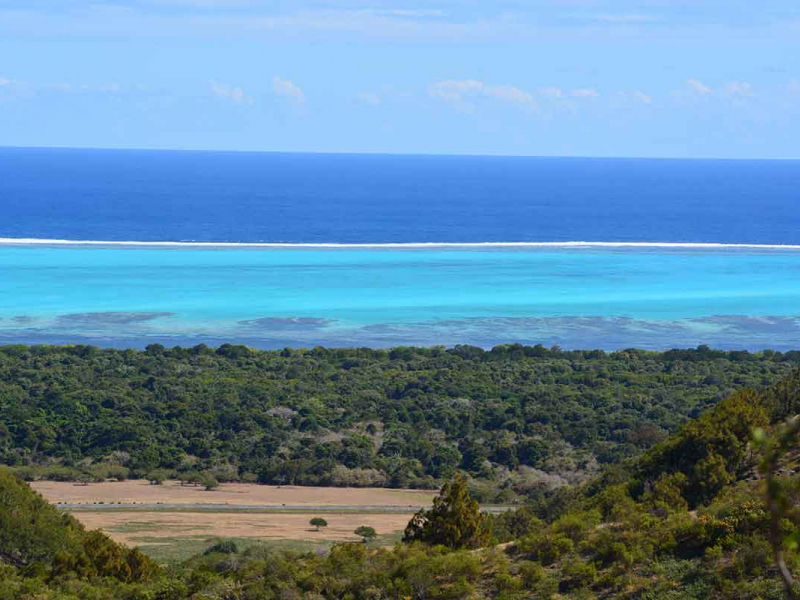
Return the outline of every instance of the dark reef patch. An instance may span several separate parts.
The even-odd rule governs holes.
[[[335,320],[322,318],[306,317],[266,317],[255,319],[238,321],[239,325],[272,331],[311,331],[321,329],[335,323]]]
[[[706,323],[716,325],[727,330],[765,334],[772,333],[778,334],[795,333],[800,333],[800,318],[783,316],[752,316],[730,315],[715,315],[717,316],[704,317],[692,319],[694,323]]]
[[[637,319],[629,316],[471,317],[403,322],[391,322],[349,327],[329,327],[337,320],[312,317],[268,317],[224,323],[207,330],[192,330],[177,320],[171,321],[169,330],[148,328],[148,322],[173,314],[153,312],[107,312],[64,315],[49,323],[37,318],[34,324],[9,327],[13,320],[7,318],[0,330],[0,343],[90,343],[114,347],[143,347],[150,343],[181,345],[236,343],[266,349],[289,347],[365,347],[384,348],[403,345],[422,346],[467,344],[487,348],[508,343],[554,345],[567,349],[595,349],[614,350],[628,348],[659,350],[707,345],[716,348],[757,350],[762,349],[791,350],[800,348],[800,316],[780,316],[716,315],[704,317],[668,320]]]
[[[77,313],[61,315],[56,318],[56,326],[63,326],[72,327],[79,326],[113,326],[137,324],[151,321],[160,318],[172,316],[175,313],[165,312],[112,312],[99,312]]]

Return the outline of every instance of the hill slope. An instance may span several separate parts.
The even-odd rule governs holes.
[[[400,544],[392,549],[374,549],[360,543],[339,544],[329,555],[223,551],[217,549],[150,583],[123,583],[124,577],[100,580],[83,574],[81,594],[75,594],[69,579],[51,575],[48,581],[19,565],[12,578],[0,573],[17,587],[3,597],[22,600],[27,578],[38,577],[40,598],[115,597],[222,600],[306,599],[496,599],[519,600],[531,598],[692,600],[711,599],[777,600],[785,596],[772,561],[763,486],[752,469],[757,458],[749,444],[751,427],[770,427],[800,409],[800,374],[796,373],[762,391],[738,391],[686,425],[638,459],[608,469],[603,476],[581,487],[561,490],[548,499],[510,513],[489,518],[480,539],[489,539],[487,547],[461,550],[421,544]],[[80,554],[75,538],[86,548],[87,535],[69,519],[58,516],[19,481],[0,471],[3,507],[20,503],[38,515],[28,523],[4,516],[0,526],[5,533],[0,548],[39,560],[36,556],[57,556],[59,547]],[[800,536],[800,515],[790,513],[782,523],[783,535]],[[22,528],[30,542],[16,547],[8,528]],[[789,552],[788,566],[797,573],[800,563],[796,552]],[[790,476],[782,483],[798,485]],[[97,562],[88,551],[89,565]],[[45,534],[61,526],[57,535]]]
[[[595,473],[599,465],[638,455],[689,419],[739,388],[772,384],[797,364],[800,354],[724,352],[704,348],[657,353],[632,350],[612,353],[550,350],[540,347],[504,346],[487,351],[472,347],[424,348],[257,351],[227,344],[214,351],[203,346],[187,349],[152,346],[145,351],[102,350],[90,347],[0,347],[0,464],[65,466],[38,473],[53,477],[77,478],[81,471],[101,477],[120,467],[141,478],[158,467],[182,472],[213,470],[218,479],[321,485],[435,486],[461,469],[508,491],[528,494],[540,488],[579,482]]]

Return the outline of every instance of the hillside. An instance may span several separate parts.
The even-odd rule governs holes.
[[[256,351],[241,346],[165,348],[154,344],[145,350],[103,350],[92,347],[7,346],[0,348],[0,463],[14,466],[22,477],[60,479],[146,477],[159,468],[188,477],[208,470],[219,480],[313,485],[435,487],[461,469],[473,477],[483,500],[508,500],[588,479],[606,465],[640,454],[691,418],[739,388],[768,386],[790,371],[800,360],[800,353],[717,352],[704,347],[660,353],[631,350],[610,353],[512,345],[485,351],[475,347],[370,349]]]
[[[221,545],[172,572],[161,574],[150,583],[122,583],[121,578],[99,580],[91,574],[79,574],[77,580],[33,573],[16,566],[13,574],[0,569],[0,582],[13,581],[17,588],[0,586],[8,599],[27,598],[21,591],[34,577],[42,598],[106,597],[224,600],[302,599],[479,599],[588,598],[681,600],[722,599],[777,600],[785,596],[773,562],[763,484],[755,467],[759,459],[749,432],[756,427],[770,431],[800,407],[800,373],[796,373],[761,391],[742,390],[733,394],[636,459],[607,469],[602,476],[582,486],[562,490],[544,500],[504,515],[484,518],[481,524],[458,482],[445,489],[434,513],[442,520],[442,535],[421,535],[416,524],[406,534],[431,542],[439,540],[462,549],[416,542],[399,544],[391,549],[375,549],[359,542],[338,545],[327,555],[255,551],[239,553],[233,545]],[[6,556],[13,542],[9,532],[12,528],[30,542],[27,556],[52,556],[56,548],[73,543],[75,536],[85,536],[69,518],[56,518],[56,513],[5,471],[0,471],[2,548]],[[790,506],[781,522],[781,535],[790,540],[800,536],[800,516]],[[21,500],[36,518],[10,522],[7,510]],[[794,572],[800,571],[800,561],[791,543],[787,543],[787,566]],[[797,489],[797,477],[789,475],[779,480],[786,490]]]
[[[86,531],[73,517],[61,513],[5,468],[0,468],[0,590],[0,597],[23,597],[48,581],[66,581],[76,578],[87,581],[107,579],[126,584],[148,581],[158,574],[158,567],[138,550],[120,546],[98,531]]]

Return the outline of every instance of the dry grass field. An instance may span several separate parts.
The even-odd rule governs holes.
[[[375,488],[329,488],[289,486],[266,486],[251,484],[223,484],[215,491],[204,491],[201,487],[181,486],[179,482],[169,481],[161,485],[150,485],[146,480],[81,484],[41,481],[31,485],[54,505],[72,505],[67,509],[88,528],[102,530],[117,541],[140,548],[161,562],[178,562],[202,551],[220,539],[234,539],[242,549],[254,545],[323,551],[336,541],[358,540],[353,531],[361,525],[372,526],[380,535],[377,544],[391,544],[399,538],[412,513],[421,507],[430,505],[436,492],[416,490],[394,490]],[[318,531],[308,523],[312,517],[323,517],[329,525]]]
[[[137,545],[137,539],[143,536],[156,543],[160,537],[166,542],[172,538],[201,536],[208,538],[252,538],[260,540],[293,540],[313,542],[355,540],[354,530],[361,525],[371,526],[380,534],[390,534],[403,530],[409,520],[410,514],[399,513],[389,514],[329,513],[317,512],[311,514],[291,513],[204,512],[137,511],[101,511],[94,510],[72,512],[86,527],[103,530],[116,540],[131,545]],[[309,525],[309,520],[314,517],[323,517],[329,525],[319,531]]]
[[[429,505],[437,492],[425,490],[399,490],[379,488],[335,488],[288,486],[274,486],[227,483],[212,491],[205,491],[202,487],[182,486],[176,481],[167,481],[160,485],[151,485],[145,480],[130,480],[122,482],[93,483],[88,485],[78,485],[66,482],[39,481],[32,483],[33,488],[54,504],[206,504],[263,506],[268,507],[295,506],[402,507],[417,508]]]

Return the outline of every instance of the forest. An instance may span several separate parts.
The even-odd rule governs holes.
[[[739,389],[769,386],[800,364],[800,353],[721,351],[705,347],[656,353],[631,349],[611,353],[509,345],[486,350],[468,346],[422,348],[402,347],[389,350],[312,348],[260,351],[241,346],[174,348],[152,345],[143,351],[76,346],[0,346],[0,461],[23,479],[88,480],[165,477],[284,484],[438,488],[457,473],[468,474],[471,492],[483,502],[519,502],[594,478],[606,467],[650,451],[682,426]]]
[[[74,600],[114,598],[120,600],[285,600],[470,599],[499,598],[504,600],[622,598],[670,600],[730,599],[763,600],[798,597],[800,518],[800,477],[797,472],[800,395],[800,371],[793,372],[766,387],[738,389],[636,457],[601,466],[598,474],[577,485],[561,487],[510,512],[485,516],[468,490],[466,472],[460,472],[446,482],[432,507],[421,511],[410,520],[403,541],[390,548],[375,548],[361,542],[338,543],[328,554],[259,550],[239,552],[234,544],[220,544],[177,567],[165,568],[58,513],[5,466],[0,470],[0,600]]]

